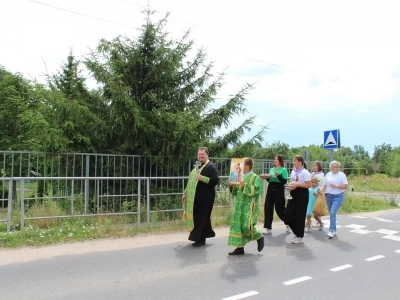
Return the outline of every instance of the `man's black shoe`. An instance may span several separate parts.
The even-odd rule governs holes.
[[[241,248],[237,248],[233,251],[228,254],[230,255],[243,255],[244,253],[244,249],[242,246]]]
[[[258,252],[261,252],[263,250],[264,246],[264,238],[263,236],[257,240],[257,242],[258,248],[257,246]]]
[[[205,244],[205,242],[196,242],[191,245],[194,247],[198,247],[206,245]]]

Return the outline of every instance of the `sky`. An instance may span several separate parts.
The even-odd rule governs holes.
[[[233,118],[231,126],[239,125],[245,117],[254,116],[255,125],[246,138],[255,134],[262,125],[269,125],[264,137],[264,145],[280,141],[292,147],[324,144],[324,131],[340,129],[341,146],[350,147],[361,144],[372,156],[375,145],[390,144],[394,147],[400,145],[397,133],[400,121],[400,0],[337,0],[333,1],[317,0],[256,0],[250,1],[112,0],[0,0],[0,64],[9,71],[22,73],[25,77],[43,81],[45,73],[55,73],[66,59],[71,49],[77,58],[83,58],[98,45],[100,39],[111,39],[123,34],[133,38],[138,36],[145,17],[141,12],[148,5],[156,12],[153,17],[155,21],[170,13],[166,30],[171,38],[178,39],[190,28],[190,38],[195,41],[194,47],[206,49],[208,60],[214,62],[214,73],[226,72],[225,83],[218,95],[217,105],[222,103],[247,83],[254,83],[254,88],[247,96],[247,115]]]

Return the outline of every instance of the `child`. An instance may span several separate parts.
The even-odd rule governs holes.
[[[319,216],[318,216],[313,214],[313,210],[318,196],[319,187],[318,189],[318,179],[314,176],[311,180],[311,188],[309,188],[309,200],[307,208],[306,219],[306,227],[305,232],[310,232],[311,222],[311,218],[314,215],[315,220],[316,219],[319,224],[321,224],[319,227],[319,230],[322,230],[322,226],[322,222]]]

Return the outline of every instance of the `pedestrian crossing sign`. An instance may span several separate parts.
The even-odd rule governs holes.
[[[323,148],[326,149],[336,149],[340,148],[340,133],[339,129],[335,129],[337,130],[333,130],[325,131],[324,134],[324,139]]]

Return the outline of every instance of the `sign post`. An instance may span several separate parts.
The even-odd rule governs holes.
[[[338,129],[334,130],[324,131],[324,137],[323,148],[327,150],[329,150],[330,162],[334,160],[334,149],[336,149],[340,148],[340,130]]]

